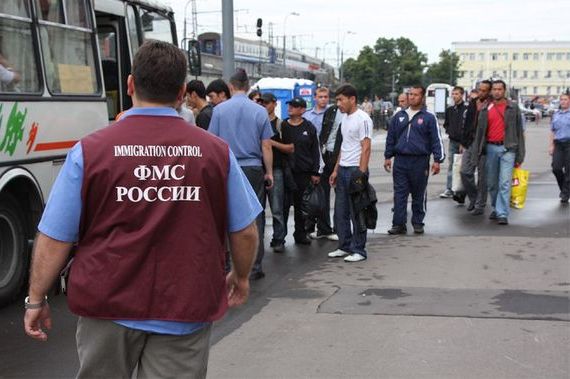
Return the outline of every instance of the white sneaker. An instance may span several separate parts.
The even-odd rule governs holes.
[[[317,231],[316,231],[309,233],[309,238],[314,239],[316,239],[323,238],[317,234]]]
[[[366,260],[366,257],[358,253],[354,253],[344,258],[344,261],[347,262],[357,262],[361,261]]]
[[[334,233],[324,236],[329,240],[332,241],[338,241],[339,239],[338,235]]]
[[[336,250],[329,253],[328,252],[328,257],[332,258],[336,258],[345,257],[349,255],[349,253],[343,250],[339,249]]]

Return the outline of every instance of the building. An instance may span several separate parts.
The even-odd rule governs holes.
[[[557,96],[570,86],[570,41],[499,41],[495,39],[483,39],[477,42],[452,42],[453,49],[460,58],[460,70],[462,75],[457,84],[469,88],[473,87],[476,81],[490,78],[503,79],[509,87],[518,90],[520,97],[548,96]]]

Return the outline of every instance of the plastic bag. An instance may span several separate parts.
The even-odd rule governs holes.
[[[464,190],[463,184],[461,179],[461,175],[460,171],[461,167],[463,154],[454,154],[453,164],[452,169],[452,188],[451,188],[453,192],[463,192]]]
[[[325,210],[325,195],[324,190],[321,185],[317,185],[309,184],[305,190],[302,196],[301,211],[303,216],[307,218],[315,218],[319,217]]]
[[[528,186],[529,175],[529,171],[519,168],[513,168],[512,182],[511,193],[510,206],[513,208],[520,209],[524,208]]]

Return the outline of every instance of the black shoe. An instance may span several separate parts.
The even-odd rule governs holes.
[[[560,202],[564,204],[568,204],[569,203],[569,199],[570,197],[567,195],[561,195],[560,198]]]
[[[453,200],[457,202],[457,203],[461,205],[465,203],[465,194],[454,194],[453,196]]]
[[[282,253],[284,250],[284,244],[282,243],[278,244],[274,244],[273,249],[274,252],[277,253]]]
[[[477,216],[478,215],[483,215],[484,213],[484,209],[482,208],[475,208],[471,213],[471,215]]]
[[[305,245],[309,245],[311,244],[311,240],[305,237],[306,238],[303,238],[295,239],[295,244]]]
[[[258,271],[256,272],[252,272],[249,277],[249,280],[254,281],[261,279],[265,277],[265,273],[262,271]]]
[[[414,233],[417,234],[423,234],[424,232],[424,226],[421,224],[413,224]]]
[[[389,231],[388,229],[388,233],[392,235],[402,234],[406,234],[407,233],[407,229],[405,225],[394,225]]]
[[[473,202],[470,202],[467,208],[467,211],[470,212],[474,210],[475,208],[475,202],[471,201]]]
[[[500,217],[498,218],[497,219],[497,223],[500,225],[508,225],[508,219],[505,217]]]
[[[489,219],[492,220],[497,220],[498,217],[497,216],[496,212],[494,211],[493,210],[489,216]]]

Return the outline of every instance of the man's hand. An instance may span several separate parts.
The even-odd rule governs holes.
[[[385,159],[384,164],[384,168],[387,173],[391,172],[392,164],[392,160],[390,159]]]
[[[317,185],[320,183],[320,177],[318,176],[311,176],[311,183],[316,186]]]
[[[434,162],[432,165],[432,175],[436,175],[439,174],[440,170],[440,163],[438,162]]]
[[[264,177],[265,188],[267,189],[271,189],[273,186],[273,178],[272,174],[265,174]]]
[[[459,154],[463,154],[465,150],[464,146],[462,145],[460,145],[459,148]]]
[[[52,322],[50,313],[50,309],[48,303],[41,308],[37,309],[27,309],[25,313],[24,320],[25,333],[29,336],[35,339],[42,341],[47,341],[48,335],[43,329],[50,330],[52,326]]]
[[[226,276],[226,283],[228,294],[228,303],[229,307],[234,307],[242,305],[247,301],[249,295],[250,287],[249,282],[249,278],[245,278],[239,279],[233,270]]]
[[[337,175],[337,171],[336,170],[332,172],[329,178],[329,183],[332,187],[336,186]]]
[[[552,156],[554,152],[554,144],[550,144],[548,150],[549,155]]]
[[[515,168],[520,168],[522,164],[523,163],[519,163],[515,162],[514,167]]]

